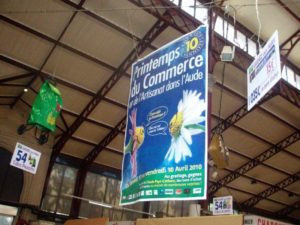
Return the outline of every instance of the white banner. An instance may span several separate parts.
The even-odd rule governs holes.
[[[14,152],[14,153],[11,160],[10,165],[18,168],[31,173],[34,174],[36,173],[40,158],[41,154],[41,153],[26,146],[22,144],[17,142]]]
[[[111,221],[106,224],[108,225],[135,225],[136,224],[135,221]]]
[[[233,213],[233,201],[232,196],[225,196],[221,197],[213,198],[213,215],[232,215]]]
[[[248,110],[250,110],[281,78],[280,53],[279,48],[278,33],[279,32],[275,31],[271,38],[267,42],[264,47],[259,54],[248,68],[247,71],[247,86],[248,106]]]
[[[283,222],[276,220],[271,219],[259,216],[251,215],[245,215],[244,218],[244,225],[291,225],[293,224]]]

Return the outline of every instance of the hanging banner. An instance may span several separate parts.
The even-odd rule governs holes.
[[[17,142],[13,155],[11,160],[10,165],[18,168],[31,173],[34,174],[36,173],[40,158],[41,154],[41,153],[26,146],[22,144]]]
[[[106,224],[107,225],[136,225],[136,222],[134,221],[111,221]]]
[[[204,25],[196,30],[181,37],[134,63],[132,67],[131,85],[128,106],[127,122],[122,173],[121,194],[121,205],[129,204],[139,201],[201,199],[206,199],[207,152],[207,80],[208,28]]]
[[[233,200],[232,196],[225,196],[221,197],[213,198],[213,215],[232,215],[233,213]]]
[[[259,216],[253,215],[245,215],[244,218],[244,225],[292,225],[292,224],[271,219]]]
[[[267,42],[264,47],[259,54],[248,68],[247,71],[247,81],[248,111],[252,108],[281,78],[280,53],[279,48],[278,33],[279,32],[275,31],[271,38]]]

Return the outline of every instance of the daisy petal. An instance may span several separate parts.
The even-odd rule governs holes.
[[[165,157],[165,160],[166,158],[169,162],[170,161],[174,158],[176,146],[174,139],[175,138],[172,138],[171,143],[171,144]]]
[[[182,127],[181,132],[182,137],[183,137],[188,144],[189,145],[193,144],[192,143],[192,140],[190,132],[184,127]]]
[[[180,154],[182,159],[183,158],[184,161],[186,157],[187,156],[191,157],[192,155],[191,151],[185,140],[181,137],[179,137],[178,140],[178,149],[180,149]]]

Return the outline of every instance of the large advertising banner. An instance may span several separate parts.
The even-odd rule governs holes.
[[[280,53],[279,48],[278,32],[276,30],[274,33],[265,45],[259,54],[248,68],[247,71],[247,88],[248,102],[247,107],[249,111],[259,100],[263,98],[266,93],[281,79]]]
[[[201,199],[206,199],[207,153],[207,80],[208,28],[204,25],[197,29],[162,47],[144,58],[139,60],[132,65],[132,72],[130,94],[129,98],[122,173],[121,194],[121,206],[139,201]]]

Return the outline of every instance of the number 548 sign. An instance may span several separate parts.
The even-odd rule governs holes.
[[[40,158],[41,154],[41,153],[30,148],[22,144],[18,143],[17,143],[15,148],[14,153],[11,160],[10,165],[26,171],[34,174],[36,173]]]
[[[213,215],[224,215],[233,214],[233,201],[232,196],[225,196],[223,197],[213,198]]]

